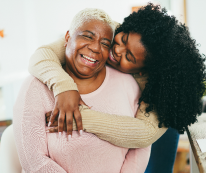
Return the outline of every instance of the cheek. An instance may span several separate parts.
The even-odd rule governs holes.
[[[102,55],[104,60],[106,61],[108,59],[109,55],[109,49],[102,48]]]
[[[71,42],[71,41],[67,43],[67,47],[66,50],[67,54],[71,55],[70,56],[75,53],[76,48],[77,46],[76,42]]]
[[[121,61],[120,66],[122,72],[127,73],[131,73],[132,68],[131,65],[128,61]]]
[[[120,64],[120,65],[122,68],[123,69],[128,70],[130,67],[130,65],[128,61],[126,60],[124,59],[126,58],[122,58]]]

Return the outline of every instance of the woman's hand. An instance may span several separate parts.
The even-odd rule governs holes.
[[[58,132],[58,119],[55,119],[53,123],[52,122],[52,126],[51,124],[50,127],[47,132],[53,133]],[[49,122],[52,112],[51,110],[49,113],[48,111],[45,115],[46,121],[46,126],[48,126]],[[66,126],[66,122],[64,122],[63,131],[67,131]]]
[[[87,106],[82,100],[79,93],[75,90],[70,90],[72,91],[66,91],[62,93],[61,93],[55,97],[55,107],[51,115],[48,126],[55,125],[53,124],[58,115],[59,115],[58,120],[58,131],[61,136],[62,131],[64,131],[64,123],[66,118],[66,126],[67,136],[68,134],[70,139],[71,138],[73,127],[73,117],[74,117],[76,122],[77,128],[80,134],[81,135],[83,127],[82,124],[82,120],[81,115],[79,109],[79,105],[85,105]]]

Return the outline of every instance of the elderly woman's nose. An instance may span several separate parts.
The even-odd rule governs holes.
[[[101,48],[100,42],[99,41],[95,41],[91,43],[88,45],[88,48],[92,50],[93,52],[98,53],[100,52]]]

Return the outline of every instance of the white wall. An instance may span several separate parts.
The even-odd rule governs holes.
[[[197,40],[195,41],[201,45],[199,48],[200,52],[205,54],[206,56],[206,8],[205,10],[206,5],[206,1],[204,0],[187,0],[187,21],[189,29],[193,38]]]
[[[61,36],[65,34],[69,27],[71,21],[75,14],[81,10],[85,8],[100,8],[104,10],[115,20],[122,23],[124,17],[129,15],[131,12],[131,7],[136,5],[144,5],[149,1],[147,0],[106,0],[103,1],[99,0],[62,0],[58,1],[52,0],[33,0],[34,6],[35,16],[37,29],[38,45],[44,44],[48,43]]]
[[[25,25],[26,27],[24,8],[24,3],[23,5],[24,0],[17,0],[19,1],[13,0],[1,0],[0,3],[0,30],[3,29],[5,30],[5,38],[0,38],[0,61],[1,71],[0,73],[6,74],[14,71],[18,71],[23,68],[25,68],[23,61],[27,55],[27,50],[25,49],[26,45],[26,32]]]

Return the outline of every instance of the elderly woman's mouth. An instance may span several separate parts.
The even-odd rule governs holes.
[[[88,56],[81,54],[82,59],[88,66],[89,64],[93,65],[97,64],[99,61],[92,58]]]

